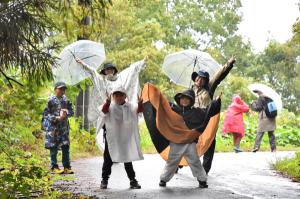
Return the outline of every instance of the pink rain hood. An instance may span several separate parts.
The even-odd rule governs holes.
[[[243,101],[239,95],[234,95],[232,101],[231,105],[228,108],[225,116],[224,123],[222,130],[222,134],[229,133],[237,133],[241,135],[243,138],[244,134],[244,128],[243,113],[245,113],[249,111],[249,106]]]

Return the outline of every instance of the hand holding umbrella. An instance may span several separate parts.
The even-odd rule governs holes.
[[[276,106],[277,110],[283,109],[282,108],[282,101],[280,95],[274,90],[268,86],[267,86],[263,84],[256,83],[254,84],[250,84],[248,87],[248,88],[251,92],[253,94],[258,97],[257,91],[261,92],[263,96],[265,96],[273,100]]]
[[[229,65],[229,66],[234,64],[236,62],[236,58],[235,55],[232,55],[230,59],[227,61],[227,65]]]
[[[176,84],[186,87],[191,87],[191,74],[196,71],[203,70],[208,72],[210,76],[213,76],[221,67],[208,53],[192,49],[188,49],[190,50],[185,50],[167,55],[164,60],[162,68],[164,73]],[[235,60],[234,56],[230,61],[231,65]]]
[[[59,57],[60,58],[57,62],[57,66],[53,67],[52,70],[54,75],[55,81],[62,81],[68,83],[66,84],[74,85],[87,78],[90,77],[90,73],[88,72],[82,67],[84,64],[95,70],[98,69],[105,59],[105,53],[103,44],[87,40],[81,40],[73,43],[64,48]],[[76,58],[80,58],[77,61]]]

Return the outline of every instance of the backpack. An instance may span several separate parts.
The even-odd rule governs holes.
[[[277,115],[277,108],[275,102],[271,99],[267,97],[265,97],[264,110],[266,114],[267,117],[270,118],[275,118]]]

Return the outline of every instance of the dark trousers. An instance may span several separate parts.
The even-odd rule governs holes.
[[[203,165],[204,169],[208,175],[209,170],[210,171],[214,155],[215,150],[216,140],[214,139],[211,145],[208,150],[204,153],[203,160]]]
[[[269,131],[268,133],[270,146],[272,151],[276,150],[276,143],[275,138],[274,131]],[[255,143],[255,149],[259,149],[260,147],[261,142],[264,134],[264,132],[257,132]]]
[[[70,162],[69,149],[69,145],[64,145],[61,147],[62,153],[62,163],[65,168],[70,168]],[[58,167],[57,160],[57,155],[58,151],[57,147],[53,147],[51,148],[50,149],[51,166],[52,167]]]
[[[106,139],[105,137],[105,146],[104,155],[103,153],[104,162],[102,168],[102,178],[104,181],[108,181],[109,177],[111,174],[111,168],[113,164],[111,157],[109,153],[108,146]],[[135,180],[135,172],[133,168],[132,162],[126,162],[128,163],[124,163],[124,165],[127,175],[130,180]],[[125,148],[124,150],[126,150]]]

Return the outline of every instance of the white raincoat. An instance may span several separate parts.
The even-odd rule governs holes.
[[[115,88],[122,86],[125,90],[127,95],[127,101],[131,103],[137,103],[137,96],[139,92],[140,87],[139,86],[139,72],[143,69],[145,65],[145,61],[143,60],[132,64],[128,67],[112,78],[107,78],[97,72],[97,70],[85,64],[83,64],[84,69],[91,74],[91,78],[93,83],[93,90],[91,94],[89,103],[88,112],[88,118],[91,123],[95,124],[96,128],[97,135],[96,139],[98,147],[103,151],[104,151],[103,131],[102,127],[104,124],[104,118],[101,110],[99,110],[99,106],[104,103],[106,99],[108,94]]]
[[[101,111],[104,121],[106,128],[106,137],[109,151],[111,158],[113,162],[130,162],[143,159],[140,144],[140,137],[138,127],[138,115],[137,110],[138,106],[129,102],[125,102],[122,106],[112,102],[109,107],[109,112],[105,114]],[[124,93],[126,92],[124,88],[121,87],[113,89],[112,93],[118,91]],[[102,111],[102,106],[100,108]]]

